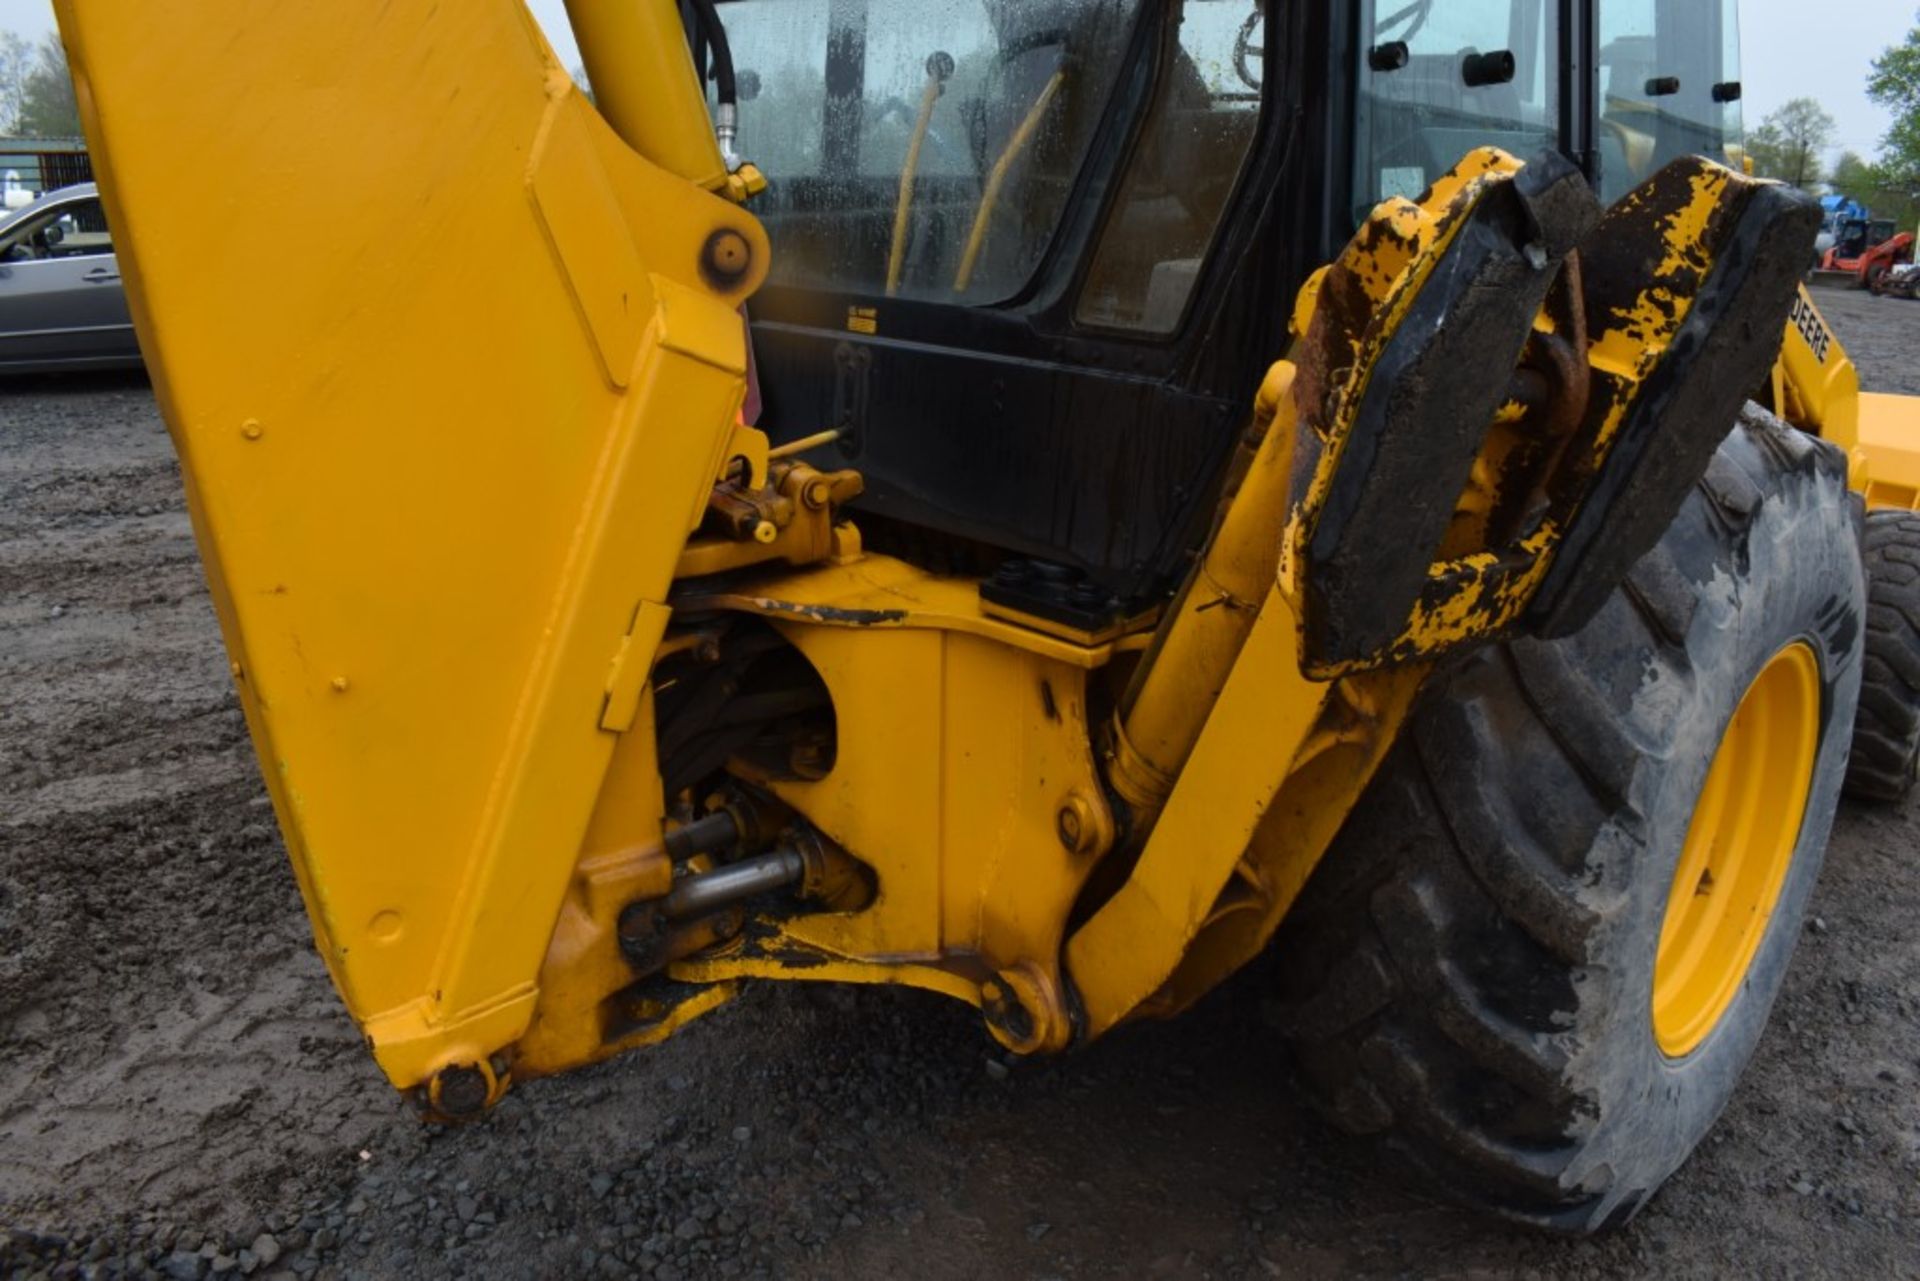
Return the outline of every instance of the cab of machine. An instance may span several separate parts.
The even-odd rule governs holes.
[[[872,545],[979,570],[1010,554],[1065,565],[1120,601],[1151,598],[1176,582],[1204,528],[1243,410],[1267,365],[1284,347],[1293,294],[1382,198],[1417,195],[1475,146],[1565,153],[1611,201],[1681,154],[1741,164],[1737,0],[1358,0],[1331,6],[1266,0],[728,0],[720,5],[739,72],[741,147],[770,180],[754,207],[774,245],[772,275],[750,308],[766,428],[776,441],[837,429],[836,462],[859,467],[869,487],[859,505]]]

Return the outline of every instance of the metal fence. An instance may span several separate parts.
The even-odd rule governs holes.
[[[78,183],[92,181],[94,176],[90,157],[81,140],[19,138],[0,137],[0,178],[15,176],[20,188],[35,194]]]

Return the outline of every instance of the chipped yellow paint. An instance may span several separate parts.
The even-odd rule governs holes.
[[[1590,364],[1629,383],[1637,383],[1664,357],[1668,343],[1685,321],[1693,303],[1694,290],[1657,283],[1643,293],[1627,311],[1617,315],[1594,335]],[[1661,259],[1654,273],[1655,281],[1698,282],[1713,266],[1706,253],[1707,234],[1739,175],[1723,168],[1705,167],[1691,178],[1691,198],[1661,218]],[[1618,430],[1628,397],[1620,399],[1621,414],[1610,416],[1601,429],[1597,442],[1604,446]],[[1622,211],[1637,212],[1653,195],[1643,187],[1621,202]]]
[[[1389,651],[1397,655],[1432,654],[1516,624],[1551,567],[1551,553],[1559,545],[1560,529],[1551,519],[1519,543],[1515,553],[1506,558],[1484,550],[1429,568],[1429,590],[1415,606],[1407,630]],[[1501,572],[1516,561],[1525,566],[1516,572]]]
[[[1474,150],[1432,187],[1424,203],[1394,197],[1377,208],[1341,254],[1336,265],[1359,284],[1376,317],[1362,333],[1353,336],[1343,382],[1329,369],[1329,382],[1334,382],[1327,405],[1296,405],[1299,420],[1321,437],[1325,447],[1302,496],[1291,512],[1282,539],[1279,581],[1297,611],[1303,588],[1299,578],[1299,557],[1338,471],[1353,418],[1365,394],[1371,370],[1435,266],[1477,204],[1499,183],[1508,182],[1523,166],[1516,157],[1492,147]],[[1329,276],[1324,268],[1309,278],[1295,307],[1296,338],[1302,336],[1318,310],[1316,302]]]
[[[1729,168],[1703,167],[1690,180],[1692,199],[1674,209],[1662,220],[1665,255],[1657,269],[1656,275],[1670,277],[1690,272],[1703,274],[1712,265],[1706,250],[1708,230],[1737,176]]]
[[[1741,190],[1753,181],[1722,167],[1704,164],[1688,177],[1683,199],[1649,184],[1617,204],[1601,228],[1631,226],[1636,218],[1656,228],[1646,284],[1630,302],[1593,323],[1586,354],[1591,376],[1591,401],[1577,441],[1585,457],[1573,465],[1592,472],[1602,468],[1634,408],[1645,380],[1663,363],[1692,311],[1699,288],[1714,267],[1711,251],[1716,227],[1738,212]],[[1386,661],[1405,661],[1499,633],[1517,623],[1559,552],[1563,525],[1549,516],[1512,547],[1481,547],[1482,518],[1514,445],[1497,426],[1518,416],[1511,403],[1498,411],[1436,563],[1400,637],[1371,659],[1320,666],[1315,673],[1327,679]],[[1305,499],[1291,512],[1282,559],[1281,584],[1298,601],[1302,556],[1350,429],[1349,415],[1364,385],[1356,378],[1340,388],[1327,415],[1327,449]],[[1396,277],[1382,270],[1367,272],[1388,337],[1398,290],[1418,280],[1420,267],[1395,256]],[[1505,168],[1494,164],[1465,184],[1451,185],[1455,200],[1464,199],[1474,183],[1498,180]],[[1354,366],[1362,370],[1385,337],[1371,327]],[[1920,475],[1895,451],[1882,449],[1881,457],[1904,475]],[[1415,226],[1403,209],[1394,209],[1388,223],[1399,232]],[[1413,235],[1443,249],[1445,241],[1424,227]],[[1796,351],[1790,335],[1788,358],[1811,364],[1807,351]],[[1534,326],[1543,333],[1553,333],[1553,322],[1544,312]],[[1457,212],[1458,205],[1430,213],[1436,223]],[[1841,412],[1856,409],[1853,400],[1836,396]],[[1888,487],[1897,502],[1913,491]],[[1356,256],[1366,239],[1364,233],[1347,252]],[[1849,414],[1844,426],[1858,430]]]

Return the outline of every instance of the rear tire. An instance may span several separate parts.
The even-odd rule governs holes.
[[[1846,782],[1848,795],[1876,801],[1899,801],[1911,792],[1920,758],[1920,513],[1887,509],[1866,514],[1862,544],[1868,595],[1864,674]]]
[[[1860,679],[1863,595],[1855,512],[1838,452],[1750,406],[1663,538],[1584,631],[1560,641],[1523,640],[1479,651],[1434,684],[1281,930],[1278,962],[1296,1060],[1310,1088],[1345,1129],[1385,1135],[1453,1195],[1498,1214],[1557,1231],[1587,1232],[1627,1220],[1685,1159],[1721,1112],[1760,1035],[1796,942],[1838,801]],[[1652,1014],[1653,966],[1677,864],[1710,761],[1754,676],[1794,642],[1805,642],[1819,663],[1819,711],[1807,805],[1776,902],[1737,992],[1696,1050],[1670,1059],[1656,1042]]]

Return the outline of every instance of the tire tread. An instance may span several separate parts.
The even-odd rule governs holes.
[[[1857,798],[1885,802],[1901,801],[1912,789],[1920,753],[1920,513],[1878,508],[1865,516],[1862,545],[1868,588],[1865,664],[1859,711],[1856,719],[1846,783],[1846,793]]]
[[[1654,1189],[1627,1185],[1582,1145],[1598,1114],[1586,1029],[1563,1012],[1601,1006],[1619,979],[1601,951],[1609,927],[1623,913],[1642,821],[1634,806],[1646,770],[1659,769],[1672,732],[1636,692],[1650,679],[1688,690],[1695,678],[1688,642],[1701,607],[1675,552],[1745,566],[1755,513],[1763,501],[1788,501],[1814,521],[1852,520],[1833,509],[1839,459],[1751,407],[1659,547],[1638,565],[1592,626],[1561,642],[1520,640],[1475,652],[1435,682],[1281,929],[1278,962],[1288,1033],[1310,1092],[1344,1129],[1383,1134],[1470,1203],[1551,1230],[1590,1231],[1628,1218]],[[1920,563],[1912,612],[1920,620]]]

